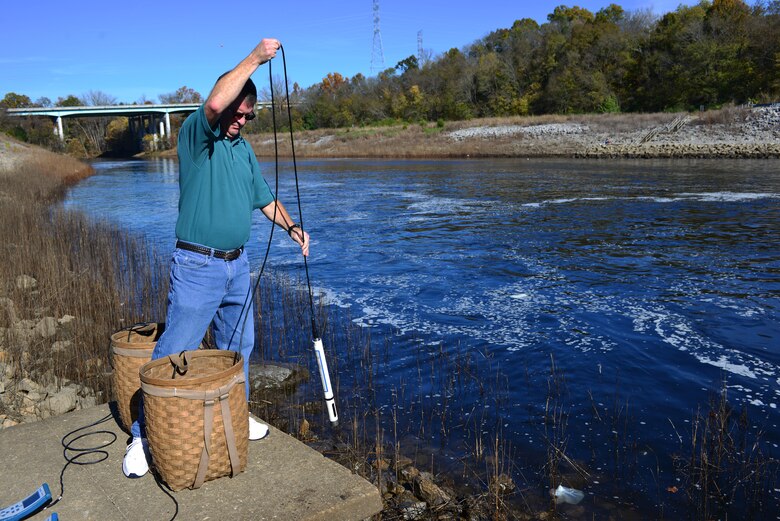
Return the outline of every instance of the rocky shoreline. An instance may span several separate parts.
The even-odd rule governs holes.
[[[643,158],[647,159],[658,158],[695,158],[699,159],[716,158],[747,159],[763,159],[780,158],[780,143],[659,143],[641,145],[627,144],[601,144],[593,145],[581,152],[576,152],[575,157],[588,158]]]
[[[9,327],[0,328],[0,430],[20,424],[31,422],[94,406],[103,398],[91,388],[45,372],[38,373],[29,369],[35,365],[30,358],[30,345],[34,342],[50,342],[52,353],[66,352],[74,345],[70,335],[76,318],[70,314],[61,317],[47,316],[30,319],[18,318],[15,303],[9,297],[0,297],[0,312],[5,315],[5,322]],[[37,291],[37,280],[27,275],[17,277],[15,284],[18,289],[33,293]],[[12,342],[15,351],[21,353],[20,359],[14,358],[8,350]],[[95,366],[102,366],[102,360],[94,360]]]

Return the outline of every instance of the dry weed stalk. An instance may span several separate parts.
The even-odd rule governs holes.
[[[675,462],[696,518],[703,520],[738,513],[741,519],[763,519],[765,498],[776,485],[778,470],[778,462],[764,453],[761,448],[763,432],[752,430],[746,408],[737,413],[729,403],[727,397],[727,390],[725,382],[718,396],[712,397],[707,412],[697,411],[693,419],[687,457],[677,456]]]
[[[161,294],[164,298],[167,280],[159,270],[156,255],[142,242],[106,224],[90,222],[85,216],[52,206],[64,195],[68,185],[91,174],[92,168],[74,160],[40,150],[29,152],[3,173],[0,237],[5,261],[0,269],[1,292],[13,301],[19,320],[37,321],[49,316],[58,318],[69,315],[75,318],[68,328],[62,328],[54,338],[32,337],[27,343],[11,334],[6,345],[9,354],[23,374],[44,383],[62,383],[67,379],[88,385],[105,400],[110,398],[108,345],[111,333],[138,321],[161,321]],[[33,291],[16,282],[23,276],[35,278],[37,285]],[[55,352],[52,344],[59,340],[70,340],[70,348]],[[19,330],[6,319],[7,331]]]

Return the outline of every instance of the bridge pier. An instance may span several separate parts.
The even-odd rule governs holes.
[[[129,118],[129,131],[134,140],[138,150],[143,150],[143,138],[146,133],[147,135],[147,125],[145,120],[146,116],[144,115],[137,116],[133,116]]]
[[[62,120],[62,116],[58,115],[56,118],[56,125],[55,132],[59,138],[61,142],[64,142],[64,133]]]

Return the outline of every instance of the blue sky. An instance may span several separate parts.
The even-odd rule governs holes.
[[[185,84],[206,96],[216,77],[242,60],[263,36],[279,37],[285,47],[289,79],[305,88],[320,81],[330,71],[351,77],[359,72],[370,77],[373,36],[373,0],[347,0],[331,2],[309,0],[258,2],[237,0],[227,3],[198,0],[179,2],[139,0],[130,3],[92,0],[71,2],[14,0],[3,5],[4,30],[0,31],[0,97],[11,91],[36,99],[43,96],[52,100],[72,94],[79,96],[90,90],[102,91],[127,104],[145,97],[156,102],[159,94],[171,92]],[[462,48],[498,28],[509,28],[514,20],[528,17],[543,23],[556,5],[578,5],[595,12],[611,2],[586,0],[581,2],[490,0],[467,2],[460,0],[380,0],[380,23],[385,67],[391,67],[406,57],[417,54],[418,31],[422,31],[423,47],[435,56],[453,47]],[[628,11],[648,8],[658,15],[675,9],[681,2],[673,0],[663,1],[628,0],[615,2]],[[259,88],[268,88],[267,64],[253,75]],[[274,75],[282,73],[281,60],[274,61]]]

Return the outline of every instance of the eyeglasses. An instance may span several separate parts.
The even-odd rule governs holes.
[[[253,120],[256,116],[254,112],[246,113],[248,114],[241,113],[237,111],[234,115],[234,119],[238,120],[242,118],[244,118],[246,122]]]

